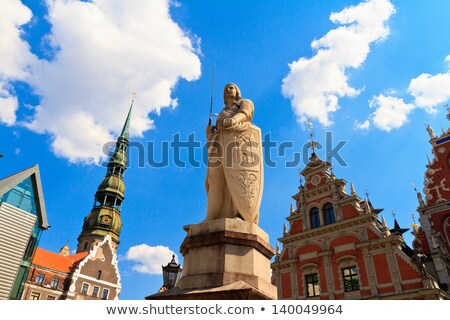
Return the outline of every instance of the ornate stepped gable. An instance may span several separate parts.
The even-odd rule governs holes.
[[[118,269],[117,258],[114,250],[112,238],[109,235],[104,238],[102,242],[98,243],[88,252],[86,251],[70,255],[68,245],[64,246],[59,253],[52,252],[39,248],[37,248],[30,270],[22,299],[30,300],[96,300],[100,299],[117,300],[121,290],[120,274]]]

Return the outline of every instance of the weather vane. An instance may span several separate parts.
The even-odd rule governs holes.
[[[448,112],[446,116],[446,119],[450,121],[450,106],[449,108],[448,104],[447,104],[443,107],[446,108],[447,112]]]
[[[313,134],[313,125],[310,118],[309,117],[307,122],[309,134],[310,140],[309,138],[310,147],[312,150],[312,156],[316,155],[315,154],[316,143],[313,139],[314,135]]]
[[[369,193],[366,187],[365,190],[365,195],[367,200],[369,200]]]
[[[396,215],[396,214],[394,210],[392,210],[392,215],[395,221]]]

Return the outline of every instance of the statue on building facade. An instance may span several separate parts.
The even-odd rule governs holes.
[[[427,262],[427,258],[420,250],[416,249],[414,249],[414,253],[412,257],[411,256],[411,261],[415,264],[419,271],[422,277],[426,278],[427,276],[428,278],[428,273],[426,269],[425,263]]]
[[[237,218],[257,224],[259,217],[259,210],[263,187],[263,166],[261,130],[251,123],[254,112],[254,106],[251,100],[241,98],[240,90],[235,84],[229,83],[224,87],[224,107],[217,117],[215,125],[207,125],[206,132],[208,140],[208,165],[205,185],[208,198],[207,207],[206,221],[228,218]]]
[[[434,131],[430,125],[426,123],[425,122],[426,129],[430,137],[430,139],[435,139],[437,137]]]

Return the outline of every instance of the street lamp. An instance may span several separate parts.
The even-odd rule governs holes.
[[[166,266],[162,266],[164,283],[163,288],[169,289],[174,288],[180,278],[182,273],[182,269],[179,264],[178,265],[175,261],[175,255],[173,255],[171,260]]]

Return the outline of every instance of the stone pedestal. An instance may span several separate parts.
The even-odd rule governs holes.
[[[187,236],[181,246],[180,250],[184,257],[183,274],[176,288],[145,298],[149,299],[277,299],[277,288],[270,283],[271,275],[270,260],[274,253],[268,242],[268,235],[255,224],[238,219],[220,219],[186,226]]]

